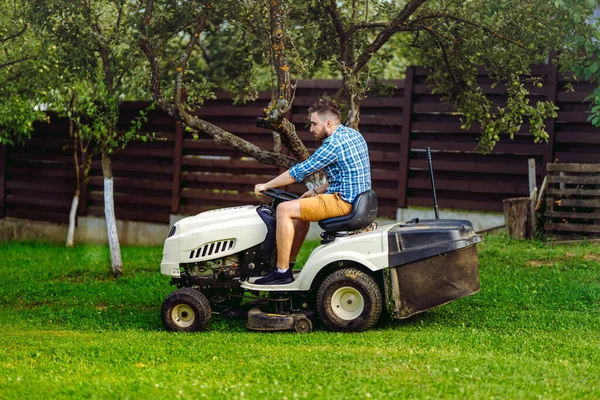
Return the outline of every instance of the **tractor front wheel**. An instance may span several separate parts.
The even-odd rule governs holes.
[[[355,268],[346,268],[334,272],[323,281],[317,293],[317,309],[321,318],[327,327],[335,331],[348,332],[359,332],[371,328],[378,320],[382,311],[382,295],[378,284],[371,276]]]
[[[162,306],[161,314],[164,325],[168,331],[173,331],[194,332],[205,331],[210,321],[212,312],[210,304],[207,298],[198,290],[191,288],[182,288],[171,293],[167,297]]]

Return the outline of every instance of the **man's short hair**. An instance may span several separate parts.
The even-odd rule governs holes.
[[[338,121],[341,120],[341,115],[338,107],[336,103],[329,99],[323,98],[318,100],[314,103],[308,108],[308,113],[310,114],[314,113],[318,113],[320,117],[336,117]]]

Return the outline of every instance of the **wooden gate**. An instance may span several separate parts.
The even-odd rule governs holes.
[[[557,163],[547,165],[548,177],[548,185],[546,201],[546,230],[549,237],[560,238],[568,235],[570,239],[574,236],[589,237],[600,236],[600,164],[594,164]]]

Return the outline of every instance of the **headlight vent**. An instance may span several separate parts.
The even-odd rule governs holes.
[[[213,256],[228,251],[233,248],[235,243],[235,239],[229,239],[222,241],[214,242],[205,244],[194,250],[191,250],[189,259],[195,258]]]
[[[176,232],[176,226],[174,225],[171,229],[168,235],[168,237],[169,237],[173,236]]]

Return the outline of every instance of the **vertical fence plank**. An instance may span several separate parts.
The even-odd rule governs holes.
[[[177,214],[179,211],[181,188],[182,164],[183,142],[183,128],[180,122],[176,121],[175,126],[175,138],[173,158],[173,170],[172,191],[171,214]]]
[[[414,82],[415,66],[411,66],[407,68],[406,73],[404,93],[404,98],[403,115],[401,135],[400,162],[398,186],[398,199],[397,206],[404,209],[407,205],[408,167],[409,169],[410,143],[411,126],[412,104]]]
[[[542,167],[544,170],[542,171],[543,175],[546,175],[546,165],[554,161],[555,131],[556,119],[551,119],[546,122],[546,130],[549,136],[548,142],[546,146],[546,150],[544,153]],[[558,67],[553,64],[547,64],[546,101],[551,101],[556,105],[558,85]]]
[[[6,180],[7,156],[7,151],[6,146],[0,144],[0,218],[5,218],[5,191],[6,183],[5,185]]]

